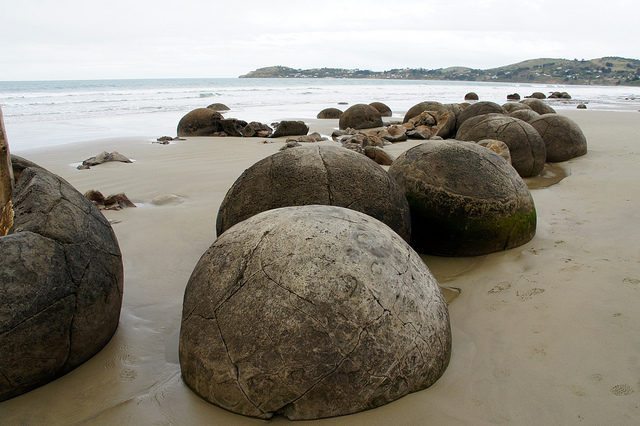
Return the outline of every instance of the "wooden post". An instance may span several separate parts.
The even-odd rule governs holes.
[[[13,218],[14,214],[11,199],[14,184],[13,173],[8,142],[3,121],[2,109],[0,107],[0,236],[5,236],[13,225]]]

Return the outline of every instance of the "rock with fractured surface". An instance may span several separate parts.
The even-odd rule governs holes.
[[[450,358],[451,338],[447,307],[436,281],[418,255],[392,230],[374,218],[352,210],[330,206],[304,206],[277,209],[261,213],[229,229],[204,254],[194,269],[185,291],[179,349],[183,381],[204,399],[236,413],[265,419],[279,413],[290,419],[313,419],[349,414],[379,406],[431,385],[442,375]]]
[[[288,149],[272,155],[254,164],[241,175],[229,190],[221,204],[217,218],[216,229],[218,236],[232,226],[260,212],[281,207],[317,204],[345,207],[365,213],[385,223],[408,241],[410,236],[410,220],[407,202],[402,191],[384,169],[365,156],[341,147],[312,145]]]
[[[587,153],[587,141],[580,127],[572,120],[567,117],[556,114],[545,114],[529,122],[540,134],[546,145],[546,158],[548,162],[560,162],[568,160],[575,157],[581,156]]]
[[[522,177],[536,176],[542,171],[546,158],[545,144],[540,135],[530,124],[519,119],[501,114],[486,114],[470,118],[464,122],[457,132],[456,139],[466,141],[479,141],[485,139],[494,139],[502,141],[508,145],[511,156],[512,165]]]
[[[548,105],[543,101],[539,99],[535,98],[528,98],[521,101],[520,102],[528,106],[540,115],[552,113],[557,113],[552,107]]]
[[[512,167],[502,158],[489,150],[474,143],[450,140],[436,142],[428,141],[407,151],[397,158],[390,167],[389,172],[404,190],[411,209],[412,230],[411,245],[420,252],[448,256],[476,256],[519,246],[529,241],[534,236],[536,227],[536,213],[532,197],[524,182]]]
[[[16,183],[12,198],[15,211],[14,226],[8,235],[0,238],[0,373],[0,401],[21,394],[65,374],[91,357],[107,343],[117,328],[122,299],[123,283],[122,259],[116,238],[108,222],[93,204],[64,180],[32,163],[13,155],[12,160]]]

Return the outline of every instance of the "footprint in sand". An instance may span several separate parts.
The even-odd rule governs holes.
[[[539,294],[545,293],[545,289],[539,288],[534,288],[523,292],[517,291],[516,294],[523,302],[529,300],[533,297]]]
[[[489,294],[495,294],[500,293],[507,290],[511,288],[511,284],[509,282],[503,281],[497,284],[489,290],[488,291]]]
[[[625,396],[634,393],[634,390],[627,384],[618,384],[614,386],[610,389],[611,393],[617,396]]]

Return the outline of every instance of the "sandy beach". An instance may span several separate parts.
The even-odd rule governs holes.
[[[566,111],[561,112],[578,123],[588,139],[588,155],[560,164],[567,177],[553,185],[532,190],[538,214],[537,235],[526,245],[504,252],[470,258],[422,257],[441,285],[462,290],[449,306],[453,339],[452,357],[446,373],[430,388],[375,409],[353,415],[316,421],[325,424],[387,425],[392,424],[640,424],[640,160],[640,112]],[[107,194],[123,192],[139,207],[104,213],[116,232],[124,259],[125,289],[119,328],[109,344],[89,361],[58,380],[0,404],[0,424],[28,424],[255,424],[264,422],[234,414],[203,401],[182,382],[178,360],[178,336],[185,285],[197,261],[215,239],[215,218],[223,197],[237,177],[256,161],[278,151],[286,139],[236,138],[189,138],[166,145],[154,144],[151,139],[118,138],[16,153],[61,176],[83,193],[91,188]],[[102,151],[118,151],[136,161],[132,164],[109,163],[78,171],[75,164]],[[337,124],[337,120],[306,120],[312,130],[328,135]],[[393,144],[385,149],[396,156],[421,141]],[[289,422],[283,418],[275,418],[274,424]],[[540,183],[533,178],[531,188]]]

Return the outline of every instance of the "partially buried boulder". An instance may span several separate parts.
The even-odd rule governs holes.
[[[337,108],[325,108],[317,114],[317,118],[320,119],[339,119],[342,114],[341,110]]]
[[[506,161],[511,165],[511,158],[509,149],[507,145],[503,142],[498,140],[490,139],[485,139],[477,142],[477,144],[486,148],[494,152],[502,157]]]
[[[224,104],[220,103],[214,103],[207,106],[207,108],[216,111],[226,111],[230,110],[230,108]]]
[[[227,193],[220,207],[217,218],[216,231],[219,236],[232,226],[260,212],[281,207],[316,204],[340,206],[363,212],[384,222],[408,242],[410,235],[410,222],[408,206],[404,195],[394,180],[390,178],[387,172],[365,156],[340,147],[314,145],[297,147],[276,153],[258,162],[245,171],[236,181]]]
[[[516,101],[520,100],[521,98],[519,94],[518,93],[514,93],[512,94],[508,94],[507,96],[507,100]]]
[[[428,141],[407,151],[397,158],[388,171],[404,190],[411,209],[412,232],[411,245],[418,251],[437,255],[454,256],[474,256],[512,248],[528,242],[535,234],[536,224],[536,214],[533,200],[524,182],[506,161],[488,150],[473,143],[448,140],[435,142]]]
[[[477,100],[479,99],[478,95],[474,92],[470,92],[465,95],[464,100]]]
[[[309,127],[302,121],[294,121],[287,120],[279,122],[275,126],[275,130],[271,137],[275,138],[285,136],[290,136],[305,135],[309,132]]]
[[[515,111],[520,110],[526,109],[527,110],[531,110],[531,108],[527,105],[517,102],[508,102],[504,104],[503,103],[502,107],[506,114],[507,113],[511,113]]]
[[[457,132],[456,139],[466,141],[479,141],[485,139],[494,139],[502,141],[509,147],[513,166],[522,177],[536,176],[542,171],[546,158],[545,144],[537,130],[527,123],[516,118],[500,114],[487,114],[468,119]]]
[[[373,103],[368,104],[373,107],[380,113],[382,117],[390,117],[392,116],[392,112],[390,108],[385,104],[381,102],[371,102]]]
[[[381,115],[376,108],[369,105],[361,104],[357,104],[350,107],[340,116],[339,123],[339,129],[345,129],[349,128],[356,129],[363,129],[379,127],[383,126]]]
[[[0,375],[0,401],[13,397],[51,381],[73,369],[93,356],[110,340],[118,325],[123,289],[123,271],[121,254],[115,235],[108,222],[93,204],[61,178],[30,162],[15,156],[12,158],[15,184],[12,200],[15,213],[14,225],[7,236],[0,237]]]
[[[540,114],[539,114],[531,109],[527,108],[529,109],[519,109],[515,110],[509,114],[509,116],[522,120],[526,122],[530,122],[540,117]]]
[[[542,99],[546,99],[546,95],[544,93],[540,92],[534,92],[529,96],[525,96],[525,98]]]
[[[556,111],[542,100],[534,98],[530,98],[519,101],[528,106],[540,115],[545,114],[552,113],[556,113]]]
[[[458,117],[456,125],[457,125],[458,130],[464,122],[470,118],[482,115],[491,113],[496,114],[504,114],[505,110],[501,106],[496,103],[488,101],[482,101],[473,104],[463,110]]]
[[[223,118],[221,114],[209,108],[198,108],[188,113],[178,122],[177,133],[178,137],[197,136],[209,136],[222,130],[221,120]]]
[[[292,420],[313,419],[349,414],[379,406],[432,385],[445,371],[451,354],[451,336],[447,306],[436,281],[417,253],[386,225],[367,215],[344,208],[317,205],[283,208],[264,212],[236,225],[220,236],[204,254],[194,269],[185,290],[179,348],[183,381],[205,400],[236,413],[267,419],[281,414]],[[286,150],[295,153],[303,148]]]
[[[541,135],[546,147],[546,160],[549,162],[560,162],[568,160],[575,157],[581,156],[587,153],[587,141],[580,127],[573,121],[567,117],[556,114],[545,114],[530,122],[530,123]]]

